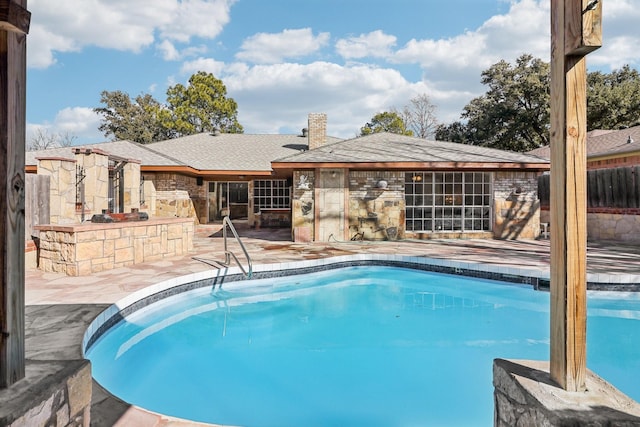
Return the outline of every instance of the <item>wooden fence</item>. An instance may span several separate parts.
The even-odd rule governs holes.
[[[50,221],[50,177],[41,175],[31,174],[26,174],[25,203],[25,236],[26,240],[30,240],[33,232],[33,225],[48,224]]]
[[[632,166],[607,169],[601,169],[589,170],[587,173],[587,208],[604,208],[635,209],[640,208],[640,166]],[[538,182],[538,195],[541,206],[549,207],[550,201],[550,174],[540,175]]]

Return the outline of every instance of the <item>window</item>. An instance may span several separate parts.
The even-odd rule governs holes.
[[[491,196],[492,192],[491,173],[479,172],[411,172],[405,174],[406,226],[406,231],[422,232],[455,231],[491,231]]]
[[[287,180],[254,180],[254,212],[257,213],[262,209],[279,208],[286,209],[290,208],[290,188],[287,184]]]

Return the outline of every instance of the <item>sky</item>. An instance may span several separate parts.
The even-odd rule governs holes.
[[[549,62],[550,56],[550,0],[261,0],[28,0],[27,8],[32,14],[27,44],[27,143],[38,133],[71,137],[75,145],[108,141],[98,129],[101,118],[92,111],[100,105],[100,92],[121,90],[133,97],[148,93],[161,102],[166,102],[166,90],[178,83],[187,85],[189,77],[199,71],[211,72],[226,85],[227,95],[238,103],[238,119],[247,134],[298,134],[307,124],[308,113],[327,113],[329,136],[352,138],[376,113],[404,107],[414,96],[426,94],[436,107],[437,121],[446,124],[458,120],[466,103],[487,91],[480,82],[481,72],[502,59],[512,63],[525,52]],[[588,71],[610,72],[626,64],[640,70],[640,0],[603,0],[603,47],[587,56]]]

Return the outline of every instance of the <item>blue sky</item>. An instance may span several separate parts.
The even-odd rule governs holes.
[[[395,107],[401,109],[413,96],[426,93],[437,107],[438,120],[444,124],[458,119],[463,108],[472,98],[486,92],[480,81],[480,73],[502,58],[511,62],[525,52],[549,61],[549,0],[317,0],[64,0],[28,0],[32,18],[28,40],[27,143],[38,129],[49,134],[73,136],[77,145],[107,140],[98,130],[100,121],[91,109],[98,107],[101,90],[123,90],[133,97],[147,92],[163,103],[168,86],[186,82],[197,71],[211,72],[225,83],[229,96],[237,100],[239,120],[247,133],[297,133],[305,126],[308,112],[327,112],[329,135],[350,138],[376,113]],[[603,0],[603,47],[588,56],[588,69],[609,72],[625,64],[640,69],[640,0]]]

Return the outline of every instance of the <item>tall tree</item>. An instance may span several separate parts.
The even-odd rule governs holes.
[[[132,100],[127,93],[120,91],[102,91],[101,96],[101,103],[106,106],[94,109],[95,112],[102,116],[102,122],[98,129],[107,137],[116,140],[127,140],[144,144],[163,140],[174,136],[170,129],[164,127],[158,117],[165,108],[149,94],[142,94]]]
[[[209,132],[217,130],[227,133],[242,133],[243,129],[237,119],[237,103],[231,98],[226,97],[226,88],[220,79],[216,79],[211,73],[199,72],[191,76],[188,86],[178,84],[168,89],[166,105],[162,104],[148,94],[141,94],[132,100],[127,93],[120,91],[102,91],[101,102],[105,106],[93,110],[103,117],[99,129],[106,137],[116,140],[128,140],[144,144],[202,132]]]
[[[413,136],[413,131],[407,128],[406,123],[398,112],[390,111],[386,111],[384,112],[378,113],[372,117],[371,121],[366,124],[360,130],[360,136],[365,136],[374,133],[387,132],[410,136]]]
[[[189,86],[178,84],[168,89],[167,94],[168,109],[161,113],[163,125],[178,135],[185,135],[218,130],[225,133],[243,133],[243,128],[237,120],[237,104],[233,98],[226,97],[227,91],[222,81],[214,77],[212,73],[198,72],[189,79]]]
[[[466,129],[467,143],[515,151],[526,151],[549,144],[549,122],[550,118],[549,97],[549,64],[526,53],[518,58],[513,66],[505,61],[500,61],[483,72],[481,82],[489,88],[485,94],[472,100],[464,109],[462,118],[467,120]]]
[[[407,128],[413,131],[414,135],[420,138],[429,138],[434,136],[438,125],[436,114],[437,108],[431,101],[428,94],[424,93],[410,98],[410,103],[404,106],[402,112],[398,113],[405,123]]]
[[[608,74],[604,74],[598,71],[589,73],[587,79],[588,98],[587,123],[589,130],[598,129],[616,129],[622,127],[640,125],[640,73],[626,65],[619,70],[615,70]]]
[[[445,141],[459,143],[466,143],[470,139],[467,134],[467,128],[465,124],[459,121],[457,121],[447,125],[445,124],[439,124],[436,129],[435,135],[435,139],[439,141]]]
[[[549,82],[549,64],[526,54],[520,57],[513,66],[504,61],[498,62],[482,73],[482,83],[488,86],[487,93],[473,100],[465,107],[461,116],[462,120],[446,125],[439,125],[436,131],[436,139],[467,143],[517,151],[526,151],[549,144]],[[616,129],[640,124],[640,73],[628,66],[610,73],[592,72],[587,75],[587,122],[588,130],[599,129]]]

